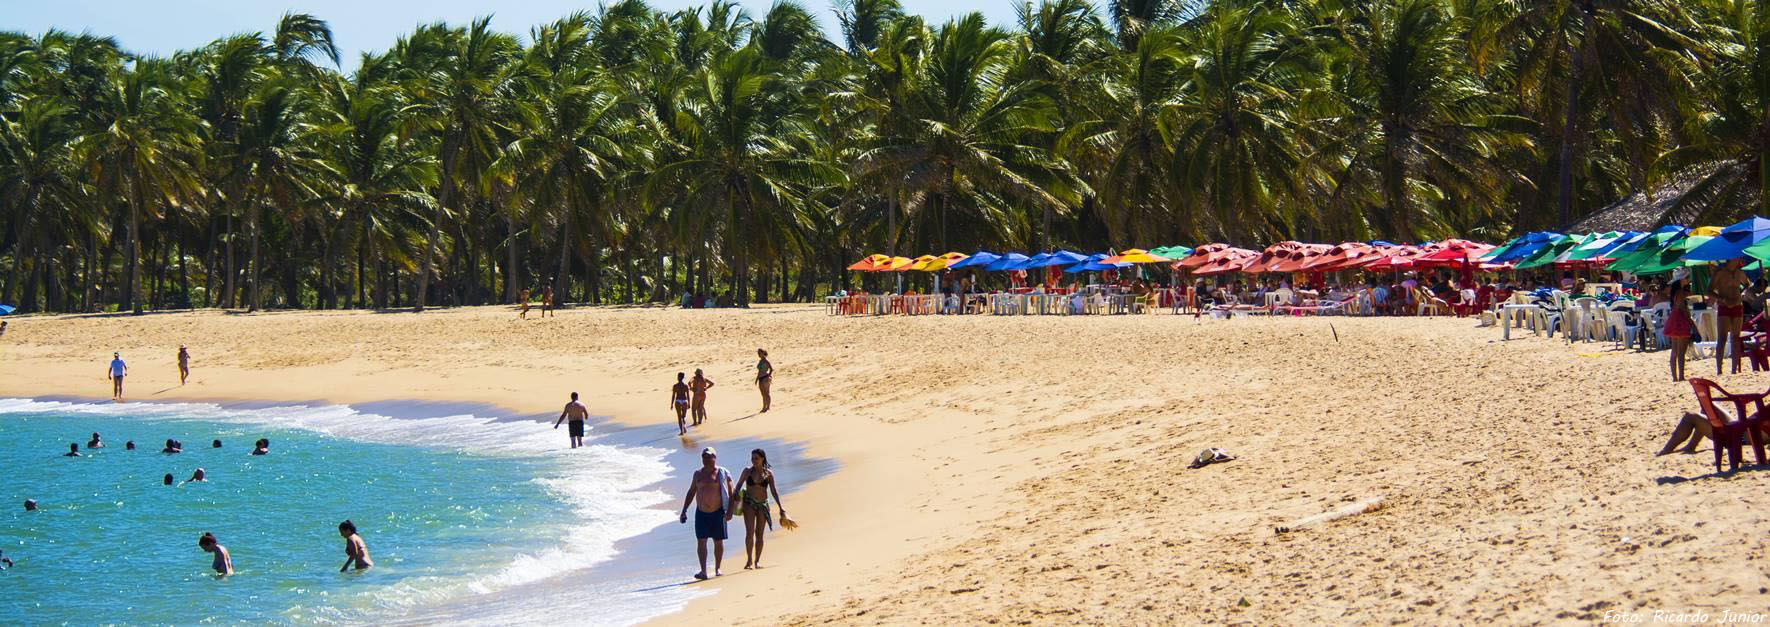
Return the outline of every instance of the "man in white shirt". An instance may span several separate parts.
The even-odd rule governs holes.
[[[113,359],[110,363],[107,373],[107,377],[113,382],[113,400],[122,401],[124,377],[127,371],[126,365],[120,357],[120,353],[113,353]]]

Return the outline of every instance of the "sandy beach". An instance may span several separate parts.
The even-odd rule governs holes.
[[[719,589],[659,623],[1104,623],[1496,620],[1519,623],[1603,620],[1611,612],[1762,611],[1770,573],[1765,565],[1770,476],[1755,469],[1715,476],[1707,443],[1694,455],[1654,456],[1679,414],[1695,407],[1688,385],[1669,381],[1664,353],[1639,354],[1528,336],[1501,343],[1497,332],[1454,318],[1242,318],[1226,321],[1173,316],[832,318],[819,307],[796,305],[739,310],[569,309],[547,319],[518,320],[507,307],[405,313],[301,312],[240,315],[217,312],[15,318],[0,343],[0,396],[107,395],[104,368],[112,350],[130,360],[130,400],[307,400],[348,403],[401,399],[487,403],[525,414],[556,413],[570,390],[582,392],[593,413],[675,434],[667,394],[676,372],[704,368],[714,381],[709,424],[679,444],[692,449],[739,437],[803,442],[808,453],[838,460],[839,470],[787,497],[788,510],[804,528],[770,535],[765,570],[741,572],[741,542]],[[776,368],[775,410],[763,415],[751,380],[757,347],[768,348]],[[1377,510],[1281,535],[1274,527],[1379,496]],[[1186,463],[1204,447],[1221,447],[1239,459],[1194,470]],[[191,345],[191,384],[179,388],[174,356],[180,343]],[[1767,378],[1746,373],[1716,379],[1734,391],[1762,389]],[[1690,375],[1712,375],[1711,361],[1691,363]],[[693,559],[684,529],[684,568]],[[741,451],[721,462],[736,470]]]

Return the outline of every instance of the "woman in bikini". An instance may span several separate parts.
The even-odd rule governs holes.
[[[772,493],[776,505],[780,507],[781,517],[786,516],[765,452],[761,449],[754,449],[751,453],[751,466],[744,469],[738,481],[741,490],[740,504],[746,527],[745,545],[746,553],[746,569],[759,568],[764,544],[764,524],[772,530],[772,518],[768,504],[768,496]]]
[[[339,572],[344,572],[354,566],[358,570],[364,570],[369,568],[373,565],[366,544],[358,534],[353,522],[347,519],[338,525],[339,534],[346,539],[345,551],[348,559],[341,568]]]
[[[684,382],[685,374],[679,371],[677,383],[672,386],[671,404],[678,416],[679,430],[679,435],[686,435],[686,419],[690,403],[689,396],[689,386]]]
[[[695,378],[690,381],[690,388],[692,392],[691,410],[692,414],[692,424],[698,426],[706,420],[706,393],[715,383],[705,377],[701,369],[696,369]]]
[[[768,412],[771,404],[770,389],[771,380],[774,370],[768,359],[767,350],[759,348],[757,352],[759,357],[757,368],[758,372],[756,380],[763,402],[762,413]]]
[[[1670,371],[1673,381],[1685,381],[1685,355],[1690,345],[1693,326],[1693,322],[1688,309],[1688,303],[1681,284],[1674,284],[1671,289],[1669,299],[1671,307],[1663,327],[1663,334],[1670,344]]]

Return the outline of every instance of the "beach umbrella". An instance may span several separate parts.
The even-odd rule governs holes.
[[[905,257],[892,257],[887,262],[875,265],[874,271],[879,272],[893,272],[905,270],[916,263],[916,260]]]
[[[1071,251],[1061,250],[1050,254],[1036,266],[1030,266],[1033,267],[1069,266],[1088,261],[1089,257],[1085,255]]]
[[[1763,260],[1770,259],[1770,241],[1762,241],[1747,248],[1743,251],[1746,256],[1758,260],[1760,264]]]
[[[1028,260],[1028,256],[1017,253],[1010,253],[1000,257],[1000,258],[984,267],[985,271],[1003,271],[1012,269],[1011,267]]]
[[[1129,249],[1106,259],[1102,263],[1126,263],[1133,264],[1169,262],[1173,260],[1164,257],[1152,254],[1148,251],[1141,249]]]
[[[1027,270],[1044,267],[1044,265],[1050,258],[1050,253],[1039,253],[1019,262],[1006,266],[1003,270]]]
[[[8,305],[0,305],[0,316],[12,314],[15,311],[15,307]]]
[[[1458,262],[1477,259],[1493,249],[1492,245],[1455,238],[1434,243],[1427,252],[1417,257],[1416,261],[1445,262]]]
[[[880,266],[888,263],[893,259],[889,256],[881,254],[873,254],[854,263],[847,267],[848,270],[855,271],[863,271],[868,272],[877,271]]]
[[[1692,235],[1672,242],[1659,251],[1656,258],[1635,267],[1631,272],[1641,275],[1649,275],[1669,272],[1678,268],[1705,264],[1705,261],[1687,259],[1688,254],[1699,247],[1715,240],[1718,236]]]
[[[1581,237],[1559,236],[1560,238],[1545,246],[1539,248],[1522,259],[1514,260],[1515,268],[1519,270],[1526,270],[1543,266],[1553,264],[1560,255],[1580,242]]]
[[[1371,245],[1361,242],[1347,242],[1333,246],[1327,251],[1312,257],[1302,264],[1301,270],[1308,272],[1331,272],[1350,261],[1375,250]]]
[[[1272,271],[1270,267],[1287,257],[1289,252],[1302,244],[1294,241],[1283,241],[1271,245],[1259,253],[1258,257],[1243,266],[1242,271],[1249,273],[1263,273]]]
[[[1150,250],[1150,254],[1176,260],[1181,259],[1191,254],[1194,249],[1184,246],[1175,245],[1175,246],[1158,247]]]
[[[1657,260],[1658,253],[1671,243],[1687,236],[1687,228],[1668,226],[1657,230],[1636,244],[1633,250],[1617,257],[1606,269],[1615,271],[1634,272],[1636,267]]]
[[[1174,263],[1176,269],[1196,268],[1211,262],[1224,251],[1231,249],[1228,244],[1218,243],[1212,243],[1197,247],[1188,255]]]
[[[1129,267],[1133,264],[1125,263],[1103,263],[1110,255],[1101,253],[1089,256],[1083,261],[1074,265],[1064,268],[1064,273],[1097,272],[1119,268]]]
[[[1565,261],[1582,261],[1601,258],[1603,253],[1615,247],[1619,241],[1635,234],[1631,232],[1624,232],[1613,231],[1599,234],[1593,234],[1587,241],[1583,242],[1564,254]]]
[[[1723,231],[1722,227],[1712,226],[1693,227],[1688,234],[1694,236],[1705,236],[1710,237],[1719,236]]]
[[[981,250],[964,259],[949,265],[947,269],[962,269],[988,265],[1002,258],[998,255]]]
[[[1523,241],[1518,242],[1497,254],[1493,254],[1482,260],[1494,263],[1517,262],[1536,253],[1558,241],[1566,237],[1560,234],[1549,232],[1531,232],[1522,237]]]
[[[1229,248],[1213,254],[1215,257],[1212,261],[1196,267],[1193,271],[1195,275],[1206,276],[1234,272],[1239,272],[1250,262],[1258,260],[1261,254],[1260,252],[1237,248]]]
[[[919,268],[911,268],[929,272],[936,272],[949,269],[953,264],[968,258],[968,256],[962,253],[950,252],[936,258]]]
[[[1736,259],[1744,256],[1744,249],[1770,238],[1770,220],[1759,217],[1753,217],[1723,229],[1719,236],[1688,252],[1685,259],[1693,261],[1714,262]]]
[[[1304,243],[1278,255],[1278,259],[1270,264],[1269,271],[1283,273],[1291,273],[1303,271],[1310,262],[1319,257],[1326,255],[1335,249],[1333,245],[1322,244]]]
[[[913,264],[903,270],[930,271],[927,266],[941,260],[941,258],[933,255],[922,255],[915,259]]]

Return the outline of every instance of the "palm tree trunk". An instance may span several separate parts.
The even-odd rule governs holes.
[[[515,303],[517,299],[519,282],[517,266],[517,243],[515,217],[506,209],[505,214],[507,230],[506,257],[504,303]]]
[[[452,177],[453,173],[454,151],[453,141],[445,141],[442,147],[442,179],[438,197],[438,202],[434,209],[428,235],[426,248],[421,257],[414,310],[419,312],[423,311],[427,298],[433,261],[438,249],[444,209],[449,205],[453,198],[454,188]]]
[[[234,208],[237,195],[229,197],[225,203],[226,209],[225,225],[223,230],[226,238],[225,255],[225,276],[223,290],[220,302],[223,308],[230,308],[234,307],[237,283],[237,275],[235,245],[237,234],[233,231],[234,219]]]
[[[246,203],[247,219],[247,229],[250,233],[250,254],[248,266],[247,298],[248,302],[247,312],[254,312],[259,309],[260,301],[260,227],[260,212],[254,199]]]
[[[367,303],[365,296],[367,278],[365,274],[366,260],[371,243],[369,232],[370,221],[366,211],[366,207],[359,207],[359,236],[356,247],[357,256],[356,271],[356,308],[364,308]]]
[[[1560,152],[1557,188],[1558,192],[1558,228],[1566,228],[1571,222],[1572,182],[1572,166],[1576,124],[1579,112],[1579,100],[1583,73],[1582,63],[1586,46],[1583,40],[1574,48],[1570,63],[1570,74],[1567,86]],[[1582,25],[1585,33],[1590,33],[1592,16],[1589,9],[1581,8]]]
[[[559,244],[560,251],[558,271],[554,278],[555,305],[565,301],[569,284],[570,246],[572,236],[572,212],[566,207],[563,212]]]
[[[143,304],[138,294],[140,270],[139,265],[139,207],[143,201],[139,182],[132,186],[133,191],[128,209],[128,235],[126,264],[128,268],[126,283],[127,291],[125,298],[125,305],[136,314],[143,313]]]

